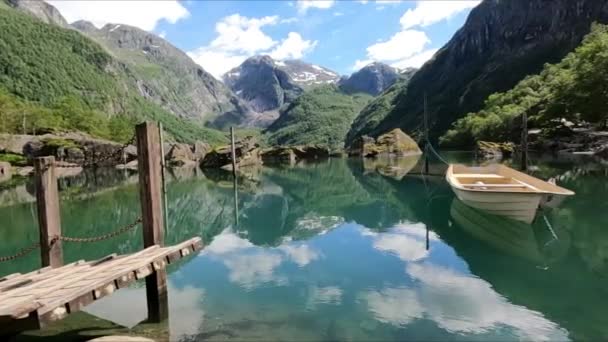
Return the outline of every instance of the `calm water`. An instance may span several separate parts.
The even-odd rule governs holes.
[[[175,171],[169,184],[169,224],[166,241],[173,244],[195,235],[203,236],[207,249],[170,270],[170,336],[176,340],[228,339],[232,340],[553,340],[608,339],[608,172],[600,164],[542,161],[536,174],[543,177],[557,176],[560,184],[578,192],[559,209],[546,214],[549,226],[541,216],[532,226],[494,217],[471,209],[456,201],[443,178],[407,176],[368,162],[334,159],[327,162],[281,168],[264,168],[240,180],[236,203],[230,174]],[[95,236],[132,221],[139,216],[136,174],[87,174],[76,179],[62,181],[62,222],[65,236]],[[30,185],[26,184],[0,193],[0,255],[8,254],[38,238]],[[130,327],[145,318],[145,290],[139,285],[118,292],[88,307],[87,312]],[[64,248],[66,261],[97,258],[114,252],[127,253],[141,248],[141,230],[93,245],[67,243]],[[38,266],[37,254],[14,262],[0,264],[0,275],[31,270]],[[413,167],[417,160],[400,161],[403,168]],[[449,158],[465,160],[470,156],[453,154]]]

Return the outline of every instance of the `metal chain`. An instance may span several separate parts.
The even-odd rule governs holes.
[[[25,248],[23,248],[18,252],[13,255],[0,257],[0,262],[4,262],[13,260],[18,258],[23,257],[29,254],[41,246],[40,243],[37,242]]]
[[[134,144],[136,138],[134,134],[129,141],[124,144],[118,149],[112,152],[102,156],[96,160],[81,164],[73,163],[68,163],[60,161],[55,161],[55,166],[65,168],[78,168],[82,167],[83,168],[89,167],[96,166],[101,163],[109,160],[116,157],[120,154],[124,152],[127,147]]]
[[[59,240],[69,242],[75,242],[88,243],[100,241],[109,239],[124,233],[138,226],[142,221],[141,217],[134,222],[122,228],[110,233],[95,237],[83,238],[77,237],[55,236],[51,239],[50,244],[52,245]],[[23,257],[29,254],[41,246],[40,242],[36,242],[27,247],[22,249],[13,255],[0,257],[0,262],[12,261],[18,258]]]
[[[58,240],[69,242],[74,242],[87,243],[96,242],[109,239],[119,235],[133,229],[137,226],[143,221],[141,217],[136,220],[136,221],[113,232],[99,236],[95,237],[75,237],[57,236]]]

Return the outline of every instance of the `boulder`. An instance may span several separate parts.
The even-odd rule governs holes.
[[[608,159],[608,144],[606,144],[594,152],[594,155],[601,158]]]
[[[197,141],[193,144],[192,149],[193,156],[195,161],[199,161],[199,162],[205,158],[206,154],[210,152],[212,150],[211,146],[207,143],[201,142],[202,141]]]
[[[24,154],[24,147],[30,142],[37,137],[30,135],[20,135],[4,134],[0,134],[0,152],[19,154],[21,155]]]
[[[329,158],[330,153],[328,148],[324,146],[318,145],[306,145],[304,146],[298,146],[293,148],[293,151],[297,159],[301,160],[302,159],[312,159]]]
[[[476,145],[476,153],[478,157],[489,160],[499,160],[503,158],[507,158],[512,155],[515,149],[515,145],[511,142],[501,143],[482,141],[478,141]]]
[[[262,151],[261,156],[263,163],[288,163],[291,165],[295,164],[296,160],[296,155],[293,149],[288,147],[279,147],[275,148],[272,148]]]
[[[355,140],[352,145],[348,153],[351,156],[362,156],[364,157],[373,155],[373,148],[375,144],[375,139],[371,137],[364,135]]]
[[[186,144],[176,143],[171,148],[168,153],[166,157],[166,161],[168,165],[173,166],[183,166],[187,164],[195,164],[194,159],[194,155],[190,146],[190,145]]]
[[[12,171],[11,164],[7,162],[0,162],[0,182],[8,180],[12,177]]]
[[[34,168],[31,166],[26,166],[24,167],[19,167],[15,169],[15,174],[19,175],[20,176],[27,177],[34,174]]]
[[[235,151],[237,168],[240,167],[262,164],[261,153],[259,146],[253,137],[250,136],[235,143]],[[231,146],[229,145],[225,145],[217,148],[207,154],[200,164],[204,168],[221,168],[227,170],[232,170],[232,165]]]

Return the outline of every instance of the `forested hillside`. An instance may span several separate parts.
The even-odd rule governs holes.
[[[118,62],[99,45],[76,31],[44,23],[37,19],[2,4],[0,8],[0,80],[1,95],[0,110],[3,114],[3,124],[0,128],[5,132],[14,133],[60,130],[79,130],[109,139],[122,140],[129,134],[125,133],[134,122],[144,119],[160,120],[176,140],[190,141],[197,139],[220,141],[225,139],[222,133],[205,128],[195,123],[177,118],[141,96],[129,75],[129,68]]]
[[[344,139],[353,120],[359,112],[369,101],[372,97],[367,94],[357,94],[349,95],[342,92],[334,85],[327,85],[314,88],[300,96],[283,111],[278,119],[268,128],[270,144],[288,145],[319,144],[333,148],[339,148],[343,146]]]
[[[520,133],[520,117],[523,112],[527,113],[533,126],[550,128],[555,125],[553,119],[563,118],[576,122],[586,121],[604,127],[608,118],[608,26],[598,24],[593,26],[591,33],[587,35],[580,46],[557,64],[546,64],[539,74],[526,77],[512,89],[506,92],[493,94],[485,102],[483,109],[477,112],[468,113],[467,116],[457,121],[454,125],[441,139],[441,144],[455,146],[470,146],[477,140],[506,141],[516,141]]]

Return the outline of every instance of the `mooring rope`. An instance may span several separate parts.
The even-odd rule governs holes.
[[[448,162],[443,158],[441,156],[434,148],[430,141],[429,141],[427,137],[426,141],[426,145],[440,161],[447,165],[450,165],[450,163]]]

